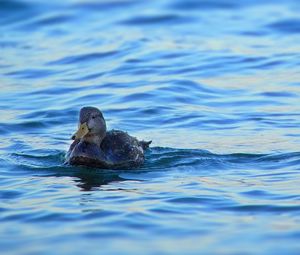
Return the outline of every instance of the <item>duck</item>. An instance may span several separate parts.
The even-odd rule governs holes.
[[[90,106],[82,107],[79,113],[79,118],[78,129],[71,138],[73,141],[66,155],[66,163],[70,165],[93,167],[104,169],[125,169],[136,168],[142,166],[145,160],[145,153],[152,141],[147,141],[141,140],[141,141],[134,137],[129,135],[127,132],[119,130],[113,130],[107,131],[106,122],[101,111],[98,108]]]

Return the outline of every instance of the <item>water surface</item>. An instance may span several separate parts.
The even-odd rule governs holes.
[[[277,1],[190,0],[134,1],[79,1],[1,0],[0,5],[0,117],[0,238],[0,249],[2,254],[100,254],[245,254],[299,254],[300,222],[300,149],[300,103],[300,45],[300,4],[297,0]],[[75,129],[79,108],[87,105],[98,106],[103,112],[109,128],[122,129],[139,138],[153,141],[153,147],[148,151],[146,164],[139,170],[117,171],[64,166],[64,157]]]

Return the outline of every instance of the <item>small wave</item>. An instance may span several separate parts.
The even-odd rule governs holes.
[[[222,9],[235,9],[240,6],[237,2],[220,0],[217,1],[213,0],[209,1],[205,0],[200,1],[194,0],[188,0],[184,1],[173,1],[176,2],[172,4],[171,7],[178,10],[184,10],[188,11],[203,10]]]
[[[90,61],[92,61],[101,60],[101,59],[114,56],[120,52],[117,51],[110,51],[106,52],[101,52],[89,53],[71,56],[64,57],[60,59],[53,61],[47,63],[47,65],[65,65],[79,63]]]
[[[6,73],[5,75],[10,76],[12,76],[21,79],[39,79],[44,78],[58,74],[62,73],[64,71],[60,71],[51,69],[37,68],[39,69],[28,69],[16,71]]]
[[[275,92],[269,91],[271,92],[263,92],[258,95],[261,95],[265,97],[281,97],[294,98],[299,96],[295,93],[292,93],[284,91],[278,91],[280,92],[274,91]]]
[[[102,2],[94,1],[88,1],[77,3],[76,2],[73,6],[75,9],[93,11],[99,11],[116,9],[123,8],[127,8],[136,4],[138,4],[139,1],[127,0],[109,1],[105,0],[107,1],[100,1]]]
[[[165,14],[163,15],[155,15],[149,16],[151,15],[145,16],[139,16],[127,19],[120,22],[121,24],[128,25],[155,25],[160,24],[158,25],[169,24],[180,24],[190,22],[192,21],[192,18],[184,17],[179,15],[173,14]]]
[[[287,20],[277,21],[273,23],[268,25],[269,28],[278,32],[286,34],[296,34],[300,33],[300,19],[289,19]]]
[[[244,170],[255,168],[257,173],[258,170],[271,169],[282,169],[286,167],[296,166],[300,167],[300,152],[273,154],[246,154],[242,153],[226,154],[215,154],[206,150],[188,149],[179,149],[159,147],[152,147],[146,154],[146,163],[140,170],[144,171],[146,170],[150,171],[164,169],[175,169],[180,166],[183,171],[185,166],[190,170],[192,166],[197,172],[217,170],[233,170],[246,169]],[[33,167],[35,169],[52,169],[64,167],[64,151],[31,150],[20,153],[12,153],[9,157],[5,157],[15,164]],[[139,169],[134,169],[131,171],[139,171]]]
[[[246,154],[242,153],[226,154],[216,154],[203,150],[176,149],[155,147],[156,148],[152,148],[147,162],[146,167],[153,168],[172,168],[180,166],[193,166],[200,171],[206,170],[219,169],[249,169],[253,168],[262,170],[267,168],[280,169],[284,167],[296,166],[296,165],[300,166],[300,152],[276,154]]]
[[[22,23],[19,25],[19,29],[21,29],[25,31],[28,30],[32,31],[33,30],[38,30],[42,28],[43,27],[56,26],[54,25],[62,26],[66,26],[67,23],[72,21],[74,17],[72,15],[62,14],[56,14],[52,15],[40,15],[29,20],[29,21]]]
[[[219,206],[218,210],[225,210],[238,212],[242,212],[250,214],[257,213],[270,213],[275,214],[282,213],[293,212],[295,211],[300,212],[300,206],[298,205],[293,205],[289,206],[279,205],[239,205],[237,206],[222,207],[220,208]]]

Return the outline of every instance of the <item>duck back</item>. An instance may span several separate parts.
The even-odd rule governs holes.
[[[125,132],[118,130],[112,130],[108,132],[107,131],[106,135],[101,144],[101,148],[106,157],[108,161],[112,162],[113,165],[117,167],[126,167],[124,168],[140,166],[144,161],[144,149],[140,141],[139,142],[136,138],[129,135]]]

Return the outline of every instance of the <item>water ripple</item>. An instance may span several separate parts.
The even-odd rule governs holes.
[[[173,1],[176,3],[172,4],[173,9],[174,8],[180,10],[194,11],[197,10],[224,9],[234,9],[238,7],[239,5],[236,3],[228,1],[201,1],[190,0],[182,2],[180,1]]]
[[[121,22],[121,24],[128,25],[146,25],[165,24],[179,24],[186,23],[192,21],[192,19],[191,18],[183,17],[178,15],[170,14],[166,14],[162,15],[155,15],[149,16],[151,15],[143,16],[139,16],[128,19]]]
[[[281,33],[288,34],[296,34],[300,33],[300,19],[287,19],[289,20],[285,20],[277,21],[269,25],[269,27]]]
[[[111,57],[116,55],[117,53],[118,55],[118,51],[110,51],[112,52],[93,53],[82,54],[80,55],[68,57],[64,57],[64,58],[53,61],[47,63],[47,65],[62,65],[80,63],[90,61],[96,61],[107,57]]]

